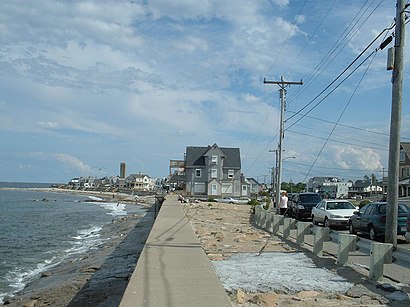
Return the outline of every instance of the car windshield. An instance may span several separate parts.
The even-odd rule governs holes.
[[[321,201],[321,199],[319,195],[315,194],[308,194],[306,195],[300,195],[300,201],[303,203],[317,203]]]
[[[355,209],[355,206],[349,202],[345,202],[347,201],[343,202],[329,202],[327,205],[327,209],[329,210],[346,209]]]

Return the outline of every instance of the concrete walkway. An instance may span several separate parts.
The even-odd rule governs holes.
[[[198,239],[185,215],[182,205],[178,202],[176,195],[169,195],[164,202],[138,261],[136,268],[130,280],[120,305],[121,307],[150,306],[201,307],[232,306],[230,301],[210,262],[202,249]]]

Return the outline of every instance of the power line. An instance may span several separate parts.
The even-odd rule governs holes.
[[[317,78],[336,58],[345,47],[361,28],[368,19],[380,5],[382,0],[365,19],[360,26],[358,26],[353,32],[353,29],[364,15],[373,3],[374,1],[368,6],[358,19],[357,18],[369,1],[367,0],[363,5],[337,40],[329,50],[322,60],[315,68],[309,76],[307,77],[306,86],[295,91],[293,95],[289,98],[289,103],[292,103],[293,100],[310,87],[310,84],[317,79]],[[342,45],[343,41],[345,42],[341,49],[338,48]],[[333,57],[333,54],[339,49],[339,51]]]
[[[376,52],[372,52],[372,54],[374,53],[373,59],[372,59],[364,72],[355,89],[345,106],[337,121],[324,144],[316,157],[309,170],[307,175],[305,177],[304,181],[305,181],[314,165],[323,151],[326,145],[337,126],[338,123],[341,119],[351,101],[364,78],[367,72],[375,57]],[[367,59],[368,58],[364,59],[367,60]]]
[[[302,116],[290,125],[287,129],[291,128],[293,126],[302,119],[320,104],[329,96],[342,84],[363,64],[369,59],[371,55],[372,55],[377,51],[375,50],[364,59],[355,69],[351,72],[334,88],[324,97],[304,114],[300,115]],[[340,75],[333,81],[320,93],[313,99],[304,107],[287,119],[284,121],[287,121],[298,115],[307,107],[312,103],[339,78],[342,74],[338,74]]]
[[[331,141],[334,142],[342,144],[355,146],[364,148],[373,149],[377,150],[388,151],[388,148],[379,148],[367,146],[363,146],[363,144],[356,144],[348,142],[340,141],[323,137],[316,136],[307,134],[305,133],[289,130],[286,130],[289,132],[301,135],[307,136],[318,139]],[[383,146],[384,145],[379,145],[381,146]],[[376,144],[378,145],[380,144]]]

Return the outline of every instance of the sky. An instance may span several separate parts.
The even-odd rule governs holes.
[[[155,178],[168,176],[170,159],[183,160],[187,146],[207,146],[215,143],[219,146],[240,148],[242,173],[263,182],[270,182],[271,169],[274,165],[280,120],[279,85],[264,84],[263,80],[300,82],[304,84],[286,86],[286,99],[283,174],[283,181],[304,182],[315,176],[329,176],[352,181],[374,174],[379,179],[387,175],[392,87],[392,73],[386,69],[388,47],[382,50],[377,49],[385,38],[393,33],[394,27],[390,30],[395,17],[395,1],[305,0],[187,0],[101,1],[1,0],[0,5],[0,129],[2,143],[0,153],[0,181],[47,182],[68,182],[72,177],[87,176],[100,177],[118,175],[120,162],[126,162],[128,173],[143,173]],[[408,103],[409,61],[405,50],[401,141],[410,141],[410,108]],[[353,62],[349,69],[336,79]]]

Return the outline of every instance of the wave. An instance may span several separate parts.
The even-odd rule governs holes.
[[[46,252],[46,254],[51,256],[31,268],[16,268],[5,275],[5,282],[7,282],[10,289],[9,293],[0,293],[0,302],[3,302],[5,297],[13,297],[18,292],[24,289],[25,286],[31,281],[37,278],[42,273],[62,263],[78,256],[86,253],[91,250],[96,249],[103,243],[111,239],[109,238],[102,238],[100,232],[103,228],[100,226],[93,226],[89,228],[78,230],[76,235],[70,238],[68,242],[71,247],[61,250],[51,250]]]

